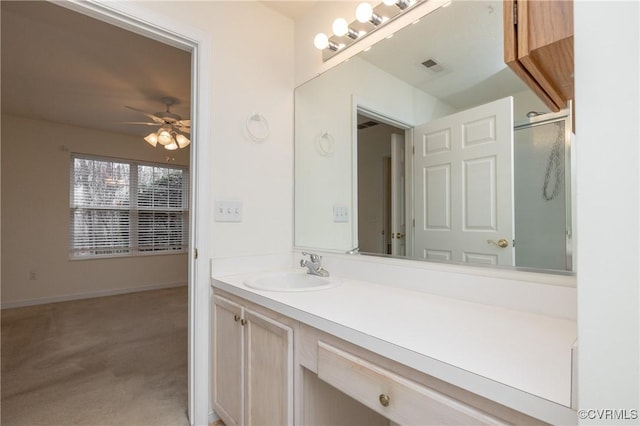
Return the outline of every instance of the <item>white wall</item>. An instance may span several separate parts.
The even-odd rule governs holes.
[[[212,196],[213,200],[229,198],[243,200],[243,223],[211,223],[210,244],[209,253],[203,253],[206,259],[231,256],[289,252],[292,246],[293,136],[293,22],[260,2],[223,1],[195,2],[140,2],[140,6],[197,28],[210,37],[211,51],[204,53],[211,55],[212,69],[212,92],[203,95],[211,98],[211,110],[208,117],[212,130],[212,141],[202,141],[210,145],[210,182],[199,182]],[[270,128],[270,137],[262,143],[252,142],[245,134],[245,122],[253,112],[262,114],[268,121]],[[213,221],[213,217],[201,219]]]
[[[187,285],[187,254],[69,261],[70,193],[70,156],[72,152],[165,163],[166,152],[154,150],[140,138],[42,121],[31,120],[2,114],[2,253],[2,307],[34,303],[43,303],[71,298],[84,297],[173,285]],[[176,164],[189,165],[188,149],[172,153]],[[30,279],[33,272],[37,279]]]
[[[640,185],[639,167],[640,67],[640,3],[633,1],[577,1],[575,5],[576,123],[578,251],[577,255],[579,350],[579,407],[585,409],[640,409],[640,404],[640,327],[639,306],[640,290],[639,207]],[[617,421],[597,418],[583,423],[600,424],[637,424],[638,420]]]

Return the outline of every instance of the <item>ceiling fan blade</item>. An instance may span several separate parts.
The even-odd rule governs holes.
[[[125,107],[137,112],[139,112],[143,114],[154,121],[155,123],[160,124],[165,124],[165,120],[153,114],[137,108],[125,105]]]
[[[159,123],[144,122],[123,122],[120,124],[126,124],[141,125],[156,126],[157,128],[158,124]]]
[[[189,126],[185,126],[177,125],[174,124],[174,127],[180,131],[186,133],[190,133],[190,128]]]
[[[189,119],[182,119],[184,120],[180,120],[173,124],[180,126],[190,127],[191,123],[191,120]]]

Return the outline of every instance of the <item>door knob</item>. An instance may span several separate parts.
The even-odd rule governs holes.
[[[509,243],[507,239],[501,238],[503,239],[499,239],[497,242],[489,239],[487,242],[488,243],[494,244],[501,248],[505,248],[508,247]]]

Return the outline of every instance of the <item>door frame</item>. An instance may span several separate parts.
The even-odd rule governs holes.
[[[406,158],[407,143],[405,135],[400,135],[395,133],[391,135],[391,161],[390,174],[391,196],[391,215],[390,219],[391,223],[391,246],[392,244],[391,254],[395,256],[407,256],[407,219],[408,215],[406,211],[407,205],[405,200],[407,187],[406,178],[407,163]],[[394,165],[402,157],[403,170],[402,177],[403,189],[405,193],[400,196],[401,190],[396,191],[397,187],[394,182],[401,177],[397,173],[393,173]],[[397,252],[402,246],[398,241],[397,233],[404,233],[403,250],[404,254],[398,254]],[[394,198],[401,198],[403,202],[398,204],[403,204],[401,213],[397,215],[397,207],[394,202]],[[397,151],[397,145],[400,145],[398,138],[402,138],[401,144],[402,146],[402,154],[394,155]],[[398,217],[403,217],[404,228],[399,228]],[[395,239],[393,235],[396,230]]]
[[[207,425],[209,421],[209,379],[210,375],[209,356],[209,300],[210,296],[208,262],[210,223],[206,220],[210,215],[211,194],[201,189],[199,183],[211,182],[211,173],[208,166],[212,153],[210,144],[204,141],[212,141],[212,129],[209,118],[211,109],[211,37],[201,30],[166,16],[159,15],[142,3],[126,2],[112,3],[104,0],[79,2],[48,0],[56,4],[96,19],[186,51],[191,51],[191,116],[192,124],[190,156],[190,175],[191,193],[189,227],[188,306],[188,416],[190,425]]]
[[[413,144],[413,126],[389,113],[384,111],[383,109],[368,102],[364,99],[353,94],[351,98],[352,120],[351,133],[352,149],[351,153],[352,173],[351,181],[352,189],[351,209],[352,213],[352,239],[354,247],[358,247],[358,144],[357,129],[358,114],[365,116],[372,119],[398,128],[404,130],[405,144],[405,220],[406,228],[413,227],[413,161],[412,161],[414,145]],[[407,238],[405,241],[406,249],[405,256],[412,256],[413,254],[410,248],[413,244],[413,236],[409,237],[412,232],[406,232]]]

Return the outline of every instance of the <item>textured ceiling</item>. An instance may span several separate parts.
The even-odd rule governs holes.
[[[272,8],[282,14],[294,20],[299,17],[305,14],[315,5],[316,1],[310,0],[286,1],[273,1],[269,0],[267,1],[263,1],[264,4]]]
[[[150,127],[122,124],[131,121],[149,121],[143,114],[124,108],[128,105],[154,113],[166,109],[160,99],[166,95],[179,100],[171,111],[189,119],[191,53],[181,50],[88,17],[48,2],[23,2],[1,1],[2,112],[15,115],[134,135],[146,135]]]
[[[370,51],[361,53],[360,57],[406,82],[459,109],[465,109],[501,98],[528,89],[504,63],[503,52],[503,24],[502,1],[458,1],[445,8],[438,9],[415,24],[406,27],[399,31],[391,38],[380,41]],[[440,72],[431,71],[421,64],[428,59],[433,59],[442,67]]]
[[[190,119],[190,53],[116,27],[48,2],[38,1],[1,1],[2,112],[10,114],[134,135],[147,135],[149,127],[123,124],[132,121],[149,121],[143,114],[127,109],[126,105],[154,113],[165,109],[160,99],[168,95],[179,100],[171,111]],[[419,24],[408,27],[359,56],[373,64],[460,109],[468,108],[527,88],[505,67],[502,56],[502,1],[457,2],[422,19]],[[265,1],[268,6],[293,19],[308,13],[315,1]],[[419,64],[429,58],[435,58],[445,69],[440,73],[431,73]]]

